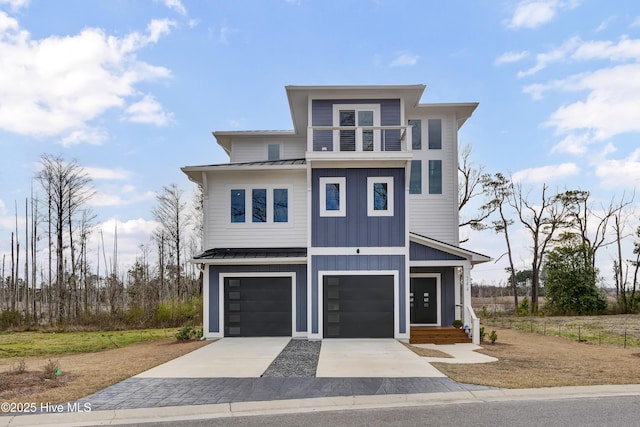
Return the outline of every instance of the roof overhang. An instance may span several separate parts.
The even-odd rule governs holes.
[[[433,239],[414,233],[410,233],[410,241],[426,246],[466,259],[468,261],[473,265],[491,261],[491,257],[453,245]]]
[[[415,85],[358,85],[336,86],[300,86],[290,85],[285,87],[289,102],[294,128],[295,134],[304,134],[308,126],[309,106],[309,99],[393,99],[402,98],[405,105],[412,107],[418,105],[426,86],[422,84]]]
[[[458,130],[459,130],[466,121],[473,113],[480,103],[475,102],[471,102],[469,103],[437,103],[419,104],[415,107],[415,111],[428,112],[426,113],[434,115],[441,114],[454,114],[456,118]],[[408,111],[406,115],[410,115],[412,111]]]
[[[209,172],[234,171],[258,171],[256,170],[267,171],[296,170],[307,170],[306,159],[290,159],[288,160],[262,161],[235,163],[228,163],[208,165],[192,166],[185,166],[180,169],[188,176],[191,181],[198,183],[202,183],[202,174]]]
[[[305,264],[307,261],[307,248],[287,248],[216,248],[210,249],[194,257],[191,261],[192,263],[212,265],[226,265],[287,264]]]
[[[218,131],[212,132],[213,136],[215,137],[217,142],[230,157],[231,153],[231,143],[233,139],[242,138],[250,140],[250,139],[254,139],[262,141],[266,138],[271,138],[280,140],[297,136],[293,130],[255,130],[251,131]]]

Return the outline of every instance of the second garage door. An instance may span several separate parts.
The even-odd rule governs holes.
[[[230,337],[283,336],[292,336],[292,281],[290,277],[242,277],[240,278],[224,278],[224,322],[225,336]]]
[[[370,276],[342,275],[340,276],[324,276],[323,283],[323,334],[325,338],[394,338],[394,281],[393,276]]]

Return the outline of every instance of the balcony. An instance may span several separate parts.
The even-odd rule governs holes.
[[[411,126],[393,126],[309,126],[307,134],[307,148],[308,154],[319,155],[330,158],[334,156],[352,156],[357,153],[358,157],[373,158],[380,157],[380,153],[388,153],[387,157],[392,152],[406,158],[406,154],[411,152]]]

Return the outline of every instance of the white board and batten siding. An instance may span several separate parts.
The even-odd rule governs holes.
[[[410,194],[409,199],[410,231],[419,234],[457,246],[459,241],[458,220],[458,205],[457,194],[458,190],[457,151],[457,124],[454,115],[446,114],[446,115],[415,117],[423,120],[422,150],[413,150],[413,160],[422,160],[422,194]],[[442,194],[429,194],[428,160],[442,160]],[[438,119],[442,119],[442,148],[438,150],[428,149],[427,126],[427,119]]]
[[[307,201],[306,170],[293,171],[245,170],[240,171],[208,172],[208,186],[207,213],[205,225],[205,248],[253,248],[276,247],[307,247]],[[251,215],[251,189],[267,189],[267,204],[273,204],[272,189],[288,189],[288,223],[274,223],[271,216],[266,223],[253,223]],[[232,189],[244,189],[248,195],[244,223],[231,223],[231,197],[230,193]]]

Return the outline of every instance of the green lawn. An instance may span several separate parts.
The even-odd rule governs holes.
[[[175,337],[176,329],[156,329],[89,332],[0,332],[0,358],[16,358],[94,352],[121,347],[140,342],[146,342]]]

